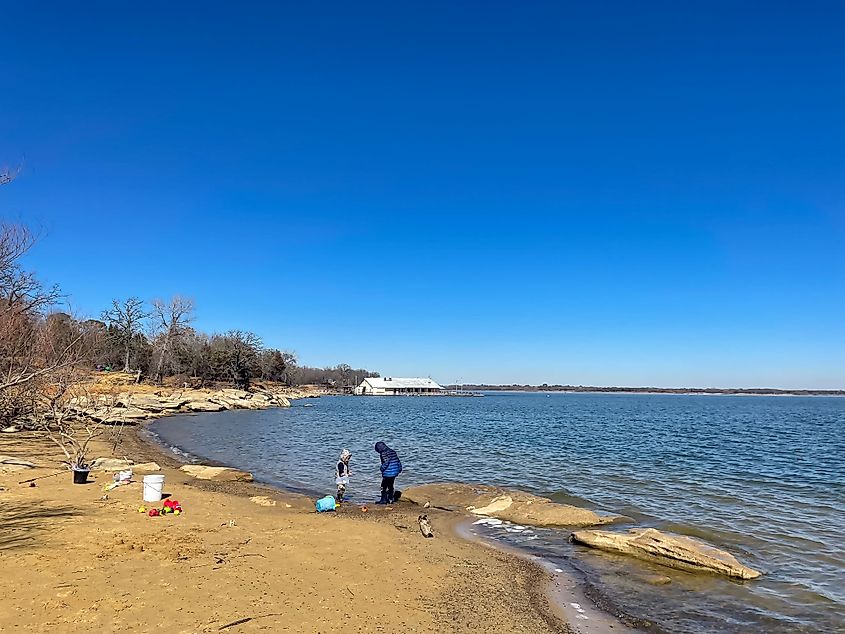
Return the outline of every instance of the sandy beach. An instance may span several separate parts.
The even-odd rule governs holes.
[[[258,631],[322,632],[574,632],[549,599],[550,575],[534,563],[456,535],[454,514],[434,510],[430,515],[437,538],[424,540],[417,526],[418,507],[403,503],[389,508],[347,506],[337,513],[315,515],[311,499],[249,483],[200,481],[178,470],[179,462],[139,437],[136,428],[126,432],[116,452],[101,442],[91,455],[129,457],[137,463],[155,459],[166,478],[165,492],[184,506],[183,515],[152,518],[140,512],[142,486],[139,481],[104,493],[102,486],[111,482],[111,472],[95,471],[87,485],[72,485],[70,472],[36,481],[34,487],[19,481],[50,474],[59,469],[59,455],[46,440],[30,433],[0,434],[0,454],[30,460],[39,467],[0,473],[2,516],[0,523],[0,559],[4,572],[0,587],[4,600],[0,615],[0,631],[67,632],[81,628],[119,632],[146,632],[167,628],[167,632]],[[276,504],[263,507],[249,498],[262,495]]]

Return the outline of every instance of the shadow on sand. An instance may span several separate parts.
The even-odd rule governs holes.
[[[42,503],[19,502],[4,502],[0,508],[0,552],[22,547],[35,545],[39,536],[44,533],[56,529],[58,521],[80,515],[80,511],[71,506],[46,505]]]

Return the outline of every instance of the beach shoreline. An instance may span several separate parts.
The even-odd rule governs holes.
[[[495,539],[484,536],[472,529],[472,522],[479,517],[468,513],[450,513],[444,516],[446,528],[450,537],[478,545],[502,555],[518,560],[523,564],[534,567],[537,578],[532,587],[541,591],[532,593],[536,602],[546,607],[542,612],[543,620],[556,627],[572,628],[574,623],[578,626],[573,631],[583,634],[604,634],[635,631],[612,614],[598,608],[588,596],[583,581],[578,578],[574,571],[564,571],[526,550],[513,547]],[[131,442],[137,447],[142,447],[140,453],[147,452],[160,463],[174,466],[192,463],[193,456],[182,449],[177,453],[148,428],[153,422],[162,423],[164,419],[150,419],[132,430]],[[306,494],[288,490],[283,486],[259,482],[245,483],[229,483],[225,492],[243,496],[275,493],[307,500],[307,504],[313,506],[313,499]],[[419,506],[401,503],[393,507],[411,516],[422,510]],[[216,489],[219,483],[204,483],[199,486],[210,486]],[[202,459],[202,464],[218,464],[213,461]],[[344,510],[354,509],[357,505],[350,505]],[[217,465],[239,468],[238,465],[221,465]],[[433,509],[426,509],[430,515]]]
[[[145,437],[140,425],[126,428],[117,453],[103,441],[95,445],[95,456],[127,457],[137,463],[156,461],[166,479],[166,492],[183,504],[186,513],[179,517],[151,518],[138,511],[142,491],[139,481],[104,493],[102,486],[112,480],[109,472],[94,472],[89,485],[71,485],[69,473],[42,479],[30,486],[19,481],[55,473],[59,456],[44,439],[29,433],[2,434],[0,453],[30,458],[38,467],[0,474],[5,528],[0,535],[0,561],[9,572],[0,583],[7,604],[0,617],[0,630],[61,632],[81,625],[118,631],[147,632],[166,624],[174,632],[212,632],[239,619],[248,619],[228,631],[251,631],[277,623],[273,631],[405,631],[577,632],[553,602],[551,575],[534,561],[460,537],[456,526],[463,518],[435,510],[429,513],[438,537],[424,540],[416,525],[417,508],[405,503],[388,509],[373,507],[365,514],[356,506],[343,506],[337,514],[316,515],[310,498],[259,483],[200,481],[178,470],[182,463],[166,448]],[[379,580],[387,569],[396,573],[385,589]]]

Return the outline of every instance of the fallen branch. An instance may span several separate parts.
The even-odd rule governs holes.
[[[252,617],[245,617],[232,622],[221,626],[218,628],[220,631],[239,625],[246,623],[253,620],[256,620],[273,616],[282,616],[282,613],[271,613]]]
[[[18,482],[18,484],[23,484],[28,483],[47,478],[50,478],[59,475],[63,473],[68,473],[68,469],[64,469],[64,470],[51,474],[37,477]]]
[[[247,617],[232,622],[228,624],[219,627],[219,630],[224,630],[253,620],[253,617]]]

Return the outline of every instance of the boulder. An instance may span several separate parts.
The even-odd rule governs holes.
[[[160,396],[153,394],[132,394],[119,396],[117,403],[127,408],[132,408],[147,411],[157,412],[177,410],[185,403],[184,399],[177,395]]]
[[[6,473],[20,471],[35,468],[38,466],[33,463],[14,456],[0,455],[0,473]]]
[[[190,401],[183,406],[184,409],[195,412],[216,412],[223,411],[228,408],[221,404],[221,403],[208,400],[198,400],[196,401]]]
[[[475,515],[492,517],[516,523],[541,527],[546,526],[586,526],[606,524],[617,520],[616,516],[601,516],[587,509],[556,503],[546,498],[515,490],[509,490],[483,485],[471,485],[452,483],[440,483],[408,488],[403,491],[402,499],[421,505],[427,502],[432,506],[462,510],[466,510]]]
[[[753,579],[759,577],[761,573],[742,564],[731,554],[696,539],[679,535],[666,534],[652,528],[645,529],[631,529],[626,533],[597,530],[584,530],[571,533],[571,541],[607,551],[620,553],[669,567],[692,572],[711,572],[739,579]]]
[[[12,426],[11,426],[1,429],[2,433],[15,433],[20,431],[19,427]]]
[[[117,408],[105,410],[101,412],[92,413],[92,418],[108,424],[113,424],[127,422],[133,422],[146,420],[157,417],[157,412],[130,407],[128,408]]]
[[[219,395],[226,399],[235,401],[244,400],[249,400],[251,397],[251,393],[243,390],[232,388],[226,388],[219,391]]]
[[[198,479],[205,480],[211,480],[221,482],[230,482],[234,481],[249,482],[253,482],[253,477],[251,473],[227,467],[219,467],[204,465],[183,465],[180,470]]]

